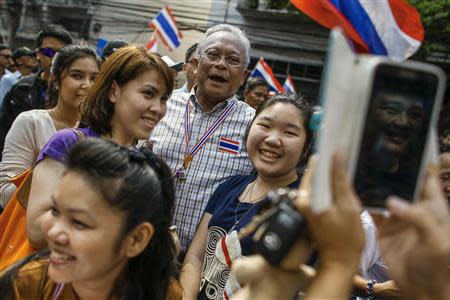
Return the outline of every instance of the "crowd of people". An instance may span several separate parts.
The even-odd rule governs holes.
[[[121,40],[110,42],[100,59],[90,46],[73,42],[70,33],[58,26],[49,26],[36,35],[37,52],[21,47],[13,52],[0,45],[0,142],[2,150],[0,177],[0,292],[0,299],[347,299],[354,297],[372,299],[450,299],[450,214],[450,149],[447,136],[441,139],[440,166],[428,166],[420,200],[414,204],[391,194],[386,201],[387,214],[375,217],[363,208],[345,166],[345,153],[335,153],[330,173],[333,203],[331,208],[318,215],[311,210],[311,195],[316,157],[312,155],[314,139],[310,124],[313,111],[310,104],[299,96],[282,94],[270,95],[267,83],[260,78],[247,78],[251,44],[243,31],[233,25],[219,24],[208,29],[199,41],[187,50],[183,66],[187,81],[182,87],[175,86],[174,71],[164,58],[143,48]],[[271,265],[255,249],[259,234],[249,229],[257,218],[274,204],[266,196],[281,187],[296,191],[292,206],[305,220],[307,233],[301,235],[279,265]],[[244,100],[235,96],[241,86],[245,86]],[[14,63],[18,71],[6,75]]]

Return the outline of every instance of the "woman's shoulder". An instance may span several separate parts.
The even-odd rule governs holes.
[[[28,299],[31,297],[37,297],[38,295],[42,295],[43,290],[42,290],[45,285],[46,274],[48,259],[38,259],[30,262],[26,264],[19,269],[12,282],[12,284],[14,299]]]
[[[51,124],[52,120],[47,110],[40,109],[36,109],[34,110],[24,111],[17,116],[14,122],[14,123],[19,124],[23,126],[27,124],[32,124],[45,122],[47,124]]]
[[[235,175],[225,178],[225,180],[219,185],[218,189],[221,188],[231,188],[241,186],[239,185],[244,184],[246,185],[252,181],[256,178],[256,175]]]
[[[47,156],[57,161],[64,162],[65,157],[72,147],[81,140],[85,136],[85,130],[69,128],[65,128],[56,132],[50,139],[41,151],[36,161],[38,163]]]
[[[229,203],[235,200],[241,191],[251,182],[256,178],[256,175],[237,175],[226,178],[226,180],[217,187],[210,199],[205,210],[207,212],[213,214],[213,211],[219,207],[225,206]]]

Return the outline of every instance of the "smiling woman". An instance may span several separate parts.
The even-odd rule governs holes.
[[[82,104],[83,113],[81,122],[89,127],[78,129],[76,133],[72,130],[63,130],[55,134],[43,149],[38,157],[34,171],[27,211],[27,224],[28,238],[34,247],[41,248],[46,245],[41,227],[42,218],[50,207],[50,196],[64,171],[65,154],[80,140],[79,136],[109,139],[121,145],[132,145],[137,139],[146,139],[159,121],[165,114],[166,102],[172,91],[173,83],[173,76],[169,67],[158,55],[150,54],[143,48],[128,46],[120,49],[113,53],[103,65],[96,81],[87,94],[85,100]]]
[[[298,186],[300,179],[300,173],[297,168],[305,165],[308,159],[312,142],[312,134],[308,126],[311,110],[308,104],[299,97],[283,95],[277,95],[262,103],[258,108],[244,139],[250,159],[256,171],[256,175],[243,175],[233,176],[218,187],[210,199],[191,245],[186,255],[181,275],[181,283],[185,292],[184,299],[224,299],[230,296],[240,285],[229,276],[230,266],[235,259],[242,255],[249,255],[253,253],[253,243],[251,235],[238,241],[236,232],[248,224],[254,215],[261,211],[268,202],[264,199],[268,192],[279,188],[288,186],[292,188]]]
[[[67,161],[67,171],[51,197],[51,210],[43,217],[42,227],[49,250],[30,257],[4,274],[0,280],[0,299],[7,299],[133,299],[181,299],[181,292],[175,280],[175,249],[169,230],[174,200],[174,186],[170,170],[164,162],[147,149],[139,150],[132,150],[101,139],[86,139],[74,147]]]
[[[65,169],[66,155],[79,140],[85,137],[101,138],[111,140],[121,145],[131,146],[138,139],[145,139],[164,115],[167,100],[172,91],[173,83],[173,76],[169,67],[158,55],[150,54],[143,48],[132,46],[120,49],[112,54],[102,67],[93,85],[86,94],[81,106],[82,113],[81,120],[83,128],[74,129],[63,129],[54,134],[43,148],[37,158],[33,172],[26,210],[26,220],[27,234],[20,244],[14,245],[13,249],[40,249],[46,247],[46,241],[41,226],[42,220],[52,205],[50,196],[61,179]],[[71,83],[81,76],[79,70],[70,69],[66,76]],[[75,101],[80,101],[80,94],[75,97]],[[62,94],[62,85],[58,87]],[[3,237],[6,243],[11,242]]]
[[[32,166],[37,159],[37,155],[55,132],[61,129],[75,127],[80,119],[81,113],[79,107],[81,100],[93,83],[99,71],[99,60],[92,48],[80,45],[71,45],[61,49],[55,57],[51,70],[51,78],[49,89],[55,90],[47,94],[58,94],[57,99],[50,99],[48,106],[53,108],[46,110],[32,110],[19,114],[6,137],[2,160],[0,164],[0,205],[5,207],[17,188],[11,180],[11,178],[20,174]]]

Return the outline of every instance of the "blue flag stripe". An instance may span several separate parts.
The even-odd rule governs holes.
[[[237,151],[239,150],[239,146],[237,145],[236,145],[222,141],[220,141],[219,146],[230,149]]]
[[[361,5],[359,0],[329,0],[349,21],[353,26],[359,34],[369,48],[371,53],[375,54],[384,55],[388,55],[387,50],[369,16]]]
[[[159,14],[156,18],[162,27],[167,36],[169,37],[173,44],[177,47],[180,45],[177,34],[176,33],[169,23],[165,18],[163,14]]]
[[[268,82],[264,76],[258,69],[254,69],[250,76],[253,77],[259,77],[263,79],[268,83],[269,87],[270,90],[278,93],[279,91],[275,88]]]

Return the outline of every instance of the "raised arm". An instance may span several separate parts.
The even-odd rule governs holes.
[[[51,195],[59,183],[65,170],[65,166],[62,163],[48,157],[37,164],[33,172],[33,175],[27,209],[27,231],[29,240],[33,247],[40,249],[46,246],[46,242],[41,227],[42,216],[49,211],[51,204]]]
[[[193,240],[189,248],[184,261],[181,273],[180,282],[184,291],[183,300],[196,300],[199,291],[201,275],[205,251],[208,232],[208,224],[211,219],[212,215],[208,213],[205,213],[197,229]]]
[[[400,289],[404,299],[418,299],[422,300],[435,299],[450,299],[449,263],[450,243],[450,218],[447,199],[443,195],[436,168],[431,166],[426,179],[421,201],[413,204],[398,198],[391,198],[386,202],[390,212],[390,217],[377,224],[378,228],[380,247],[393,279]]]

